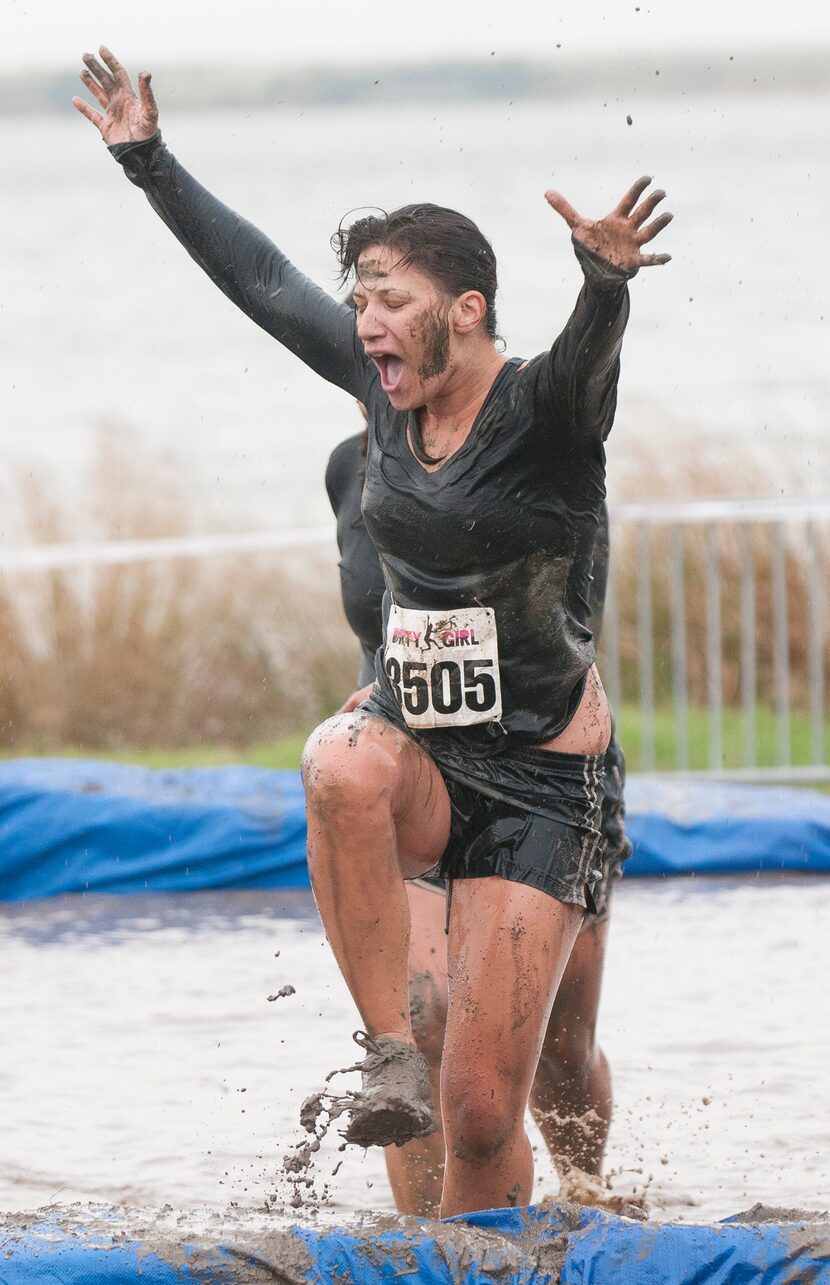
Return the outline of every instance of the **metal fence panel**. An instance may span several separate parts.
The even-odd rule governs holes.
[[[641,731],[642,768],[676,774],[759,780],[830,781],[827,747],[826,670],[830,661],[825,599],[830,533],[830,497],[800,497],[789,499],[666,501],[617,505],[611,509],[612,546],[636,549],[637,583],[625,585],[635,601],[628,612],[612,556],[613,629],[603,642],[604,671],[613,675],[614,701],[633,694],[622,659],[627,639],[633,640],[637,656],[637,713]],[[706,766],[691,770],[692,666],[696,666],[698,699],[707,726]],[[674,741],[673,763],[657,762],[657,725],[661,704],[671,709]],[[662,618],[671,660],[671,690],[663,692],[654,663],[662,648],[659,622]],[[730,745],[730,767],[725,767],[725,716],[734,710],[739,719],[740,748]],[[775,761],[762,763],[758,721],[771,719]],[[803,730],[798,760],[794,760],[794,714],[809,727],[809,749],[805,752]],[[696,567],[699,620],[689,613],[689,576]],[[657,533],[663,531],[665,569],[660,579]],[[698,649],[690,651],[690,627],[697,626]],[[723,662],[729,658],[732,680],[726,684]],[[661,584],[667,600],[662,604],[658,595]]]

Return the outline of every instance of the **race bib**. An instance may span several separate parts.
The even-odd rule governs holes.
[[[497,633],[494,610],[484,607],[467,607],[449,611],[428,611],[403,608],[393,604],[390,610],[384,654],[385,673],[408,726],[418,729],[465,726],[498,720],[502,712]]]

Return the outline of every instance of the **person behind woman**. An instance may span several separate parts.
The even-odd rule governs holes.
[[[384,644],[371,697],[355,711],[331,718],[311,736],[304,756],[310,877],[327,937],[366,1027],[363,1092],[354,1098],[346,1139],[363,1146],[405,1142],[436,1128],[427,1062],[414,1045],[407,988],[410,919],[404,881],[436,869],[450,882],[448,926],[449,1001],[441,1075],[441,1107],[446,1145],[441,1215],[530,1201],[534,1167],[524,1117],[553,1002],[584,917],[597,913],[602,760],[610,739],[610,712],[596,667],[587,603],[592,553],[604,491],[604,441],[613,421],[630,276],[669,257],[643,252],[671,216],[651,217],[662,195],[641,178],[605,218],[591,222],[553,190],[546,199],[567,223],[585,280],[573,314],[551,349],[521,366],[505,360],[495,344],[496,256],[475,224],[456,212],[426,202],[355,223],[338,238],[343,276],[354,275],[355,313],[312,285],[265,236],[217,201],[182,168],[161,141],[149,75],[141,73],[137,97],[124,67],[104,48],[101,61],[87,54],[82,78],[102,110],[74,99],[170,229],[230,299],[317,372],[366,406],[369,431],[363,513],[385,575]]]

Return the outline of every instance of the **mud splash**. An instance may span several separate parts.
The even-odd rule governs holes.
[[[284,985],[274,994],[267,996],[267,1002],[271,1003],[280,998],[284,998],[292,995],[296,993],[296,988],[291,984],[289,983]]]
[[[327,1085],[337,1075],[360,1071],[363,1079],[363,1090],[337,1095],[320,1089],[305,1099],[300,1110],[300,1125],[311,1137],[299,1143],[283,1157],[283,1168],[292,1189],[290,1205],[295,1209],[304,1205],[302,1187],[315,1204],[318,1200],[311,1171],[314,1159],[334,1121],[347,1112],[352,1117],[342,1136],[341,1152],[348,1143],[362,1147],[399,1145],[434,1131],[436,1126],[430,1091],[429,1068],[424,1056],[414,1047],[391,1037],[381,1036],[374,1039],[358,1031],[353,1038],[367,1053],[361,1062],[329,1072],[326,1077]]]
[[[314,1160],[333,1122],[353,1106],[355,1094],[347,1094],[339,1098],[324,1091],[318,1091],[305,1099],[300,1109],[300,1124],[311,1137],[301,1141],[283,1155],[282,1168],[287,1180],[290,1194],[288,1203],[292,1209],[317,1208],[327,1199],[328,1190],[325,1185],[319,1195],[315,1185]],[[331,1175],[336,1176],[339,1165],[339,1161]],[[342,1142],[338,1150],[345,1150],[346,1143]],[[277,1200],[277,1192],[272,1199]]]
[[[555,1201],[596,1208],[639,1221],[646,1221],[648,1217],[648,1191],[652,1181],[650,1176],[646,1179],[641,1192],[631,1193],[614,1192],[612,1188],[612,1179],[619,1175],[613,1171],[606,1176],[591,1175],[576,1166],[565,1156],[555,1156],[554,1161],[559,1174],[560,1187]]]

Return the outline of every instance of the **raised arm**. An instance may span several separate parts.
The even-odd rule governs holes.
[[[620,353],[629,311],[627,282],[640,268],[666,264],[670,255],[643,253],[643,248],[673,219],[669,213],[650,218],[665,193],[659,190],[640,200],[652,179],[643,177],[632,186],[610,214],[598,221],[584,220],[559,192],[547,191],[545,200],[563,217],[571,229],[573,245],[585,278],[574,312],[540,368],[539,394],[548,404],[557,421],[583,437],[602,443],[610,430],[615,412]]]
[[[172,156],[158,133],[158,112],[148,71],[139,74],[137,95],[125,69],[108,49],[101,47],[101,61],[86,53],[81,79],[102,110],[97,110],[82,98],[72,99],[77,110],[94,124],[131,181],[142,189],[153,208],[212,281],[248,316],[324,378],[363,400],[373,373],[356,336],[353,309],[341,304],[306,278],[266,236],[211,195]]]

